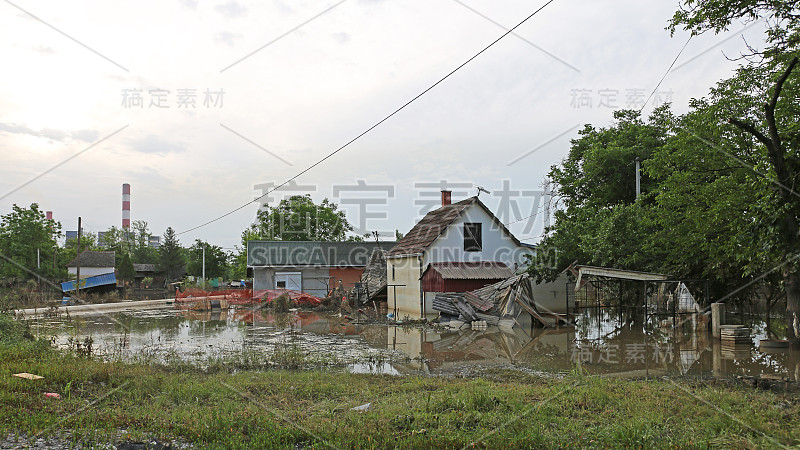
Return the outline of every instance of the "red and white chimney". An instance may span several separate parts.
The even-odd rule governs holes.
[[[452,195],[451,191],[447,190],[442,190],[441,193],[441,206],[447,206],[451,204],[451,195]]]
[[[122,229],[130,229],[130,184],[126,183],[122,185]]]
[[[49,220],[53,220],[53,212],[51,211],[46,211],[46,219]]]

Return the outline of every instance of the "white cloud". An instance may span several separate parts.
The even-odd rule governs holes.
[[[333,33],[331,36],[335,41],[341,44],[345,44],[351,40],[351,36],[348,33],[344,32],[336,32],[338,33]]]
[[[44,128],[37,130],[31,128],[25,125],[5,123],[0,123],[0,132],[5,132],[9,133],[26,135],[43,138],[54,141],[63,142],[73,141],[92,142],[98,138],[98,132],[95,130],[76,130],[70,131],[51,128]]]
[[[228,31],[224,31],[217,34],[215,38],[216,42],[224,44],[230,46],[234,46],[236,40],[242,38],[241,34],[229,32]]]
[[[215,6],[215,10],[220,13],[227,17],[231,18],[235,18],[243,16],[247,11],[246,7],[240,3],[234,0],[229,0],[228,2]]]

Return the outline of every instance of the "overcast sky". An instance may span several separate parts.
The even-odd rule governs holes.
[[[437,0],[221,1],[74,2],[16,0],[0,3],[0,171],[0,214],[36,202],[72,231],[80,214],[87,230],[96,232],[121,223],[121,184],[131,183],[132,220],[145,220],[158,236],[170,225],[180,233],[246,204],[262,192],[257,185],[280,184],[368,129],[471,57],[544,4],[540,1]],[[555,1],[516,30],[397,114],[297,180],[298,188],[269,195],[274,203],[287,194],[306,193],[340,203],[359,231],[406,232],[437,201],[440,182],[455,183],[453,201],[475,194],[477,184],[492,192],[479,197],[521,238],[535,243],[544,223],[540,191],[546,172],[569,152],[569,142],[583,125],[610,126],[614,108],[641,107],[688,39],[683,31],[671,37],[664,28],[677,6],[677,1]],[[643,111],[670,100],[676,112],[685,112],[690,98],[703,96],[718,80],[730,76],[737,63],[726,60],[746,49],[744,39],[759,47],[764,26],[752,26],[736,25],[727,34],[694,37]],[[252,222],[258,205],[254,203],[206,227],[178,235],[185,246],[199,238],[230,249],[239,242],[241,231]]]

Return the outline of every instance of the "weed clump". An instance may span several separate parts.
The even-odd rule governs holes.
[[[293,303],[288,294],[284,293],[279,296],[273,300],[273,308],[276,313],[284,313],[288,312],[293,305]]]
[[[0,345],[14,344],[25,341],[33,341],[34,339],[26,323],[16,320],[11,316],[4,313],[0,313]]]

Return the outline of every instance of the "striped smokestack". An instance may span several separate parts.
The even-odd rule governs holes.
[[[51,211],[46,211],[46,219],[48,220],[52,220],[53,218],[53,212]]]
[[[130,184],[126,183],[122,185],[122,229],[130,229]]]

